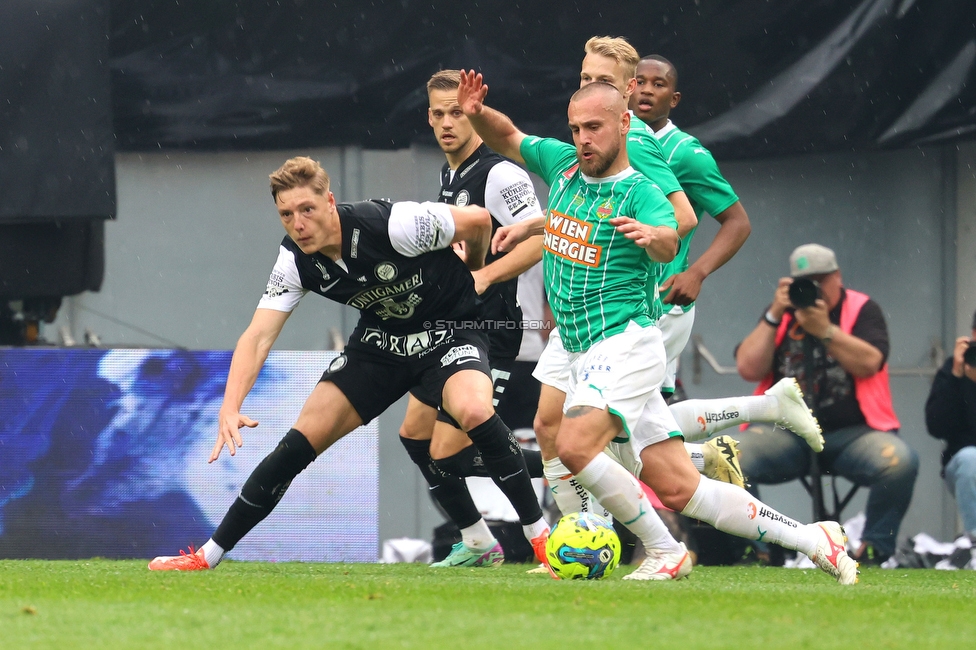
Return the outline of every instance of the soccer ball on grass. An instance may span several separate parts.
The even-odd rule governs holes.
[[[547,558],[553,571],[560,579],[597,579],[610,575],[619,562],[621,550],[620,540],[611,524],[603,518],[591,513],[572,513],[561,518],[551,530],[546,546]]]

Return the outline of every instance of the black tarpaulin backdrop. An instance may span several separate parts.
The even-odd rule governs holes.
[[[109,0],[0,0],[0,223],[61,219],[111,218],[115,213],[114,147],[109,68]]]
[[[976,3],[971,0],[746,0],[694,3],[684,0],[602,3],[536,1],[506,2],[325,2],[309,0],[228,1],[224,0],[112,0],[111,56],[114,121],[118,147],[126,150],[275,148],[354,144],[375,148],[405,147],[415,141],[432,142],[426,122],[424,84],[431,73],[443,67],[477,68],[490,84],[489,104],[507,112],[524,131],[566,138],[565,105],[577,85],[583,44],[592,34],[625,35],[642,54],[660,53],[677,63],[681,76],[682,103],[672,118],[711,147],[719,158],[740,158],[838,150],[898,147],[974,136],[976,128]]]

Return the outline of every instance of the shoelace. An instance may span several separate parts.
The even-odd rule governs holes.
[[[188,563],[196,565],[202,565],[206,563],[206,560],[197,554],[197,551],[192,544],[188,547],[189,553],[187,553],[181,549],[180,554]]]

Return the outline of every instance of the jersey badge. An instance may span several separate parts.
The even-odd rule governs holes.
[[[461,190],[457,195],[454,202],[456,206],[462,207],[467,206],[470,202],[470,193],[466,190]]]
[[[327,369],[331,373],[337,372],[346,366],[348,360],[347,355],[341,354],[332,361]]]
[[[600,205],[597,209],[597,214],[599,218],[604,219],[609,217],[613,214],[614,208],[613,204],[611,199],[608,199]]]
[[[331,278],[326,267],[320,262],[316,260],[315,265],[319,270],[321,272],[323,281],[327,281]]]
[[[393,263],[387,262],[380,262],[374,269],[374,273],[377,278],[378,279],[383,282],[389,282],[395,279],[398,273],[398,269]]]

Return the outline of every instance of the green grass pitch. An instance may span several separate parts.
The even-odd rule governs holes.
[[[151,573],[143,561],[0,561],[0,648],[524,648],[786,648],[976,648],[976,571],[862,570],[861,584],[843,588],[818,571],[752,567],[696,567],[690,578],[679,582],[655,583],[622,581],[630,566],[601,581],[555,581],[544,575],[528,575],[524,564],[484,569],[431,569],[422,565],[259,563],[224,562],[216,571],[189,573]]]

